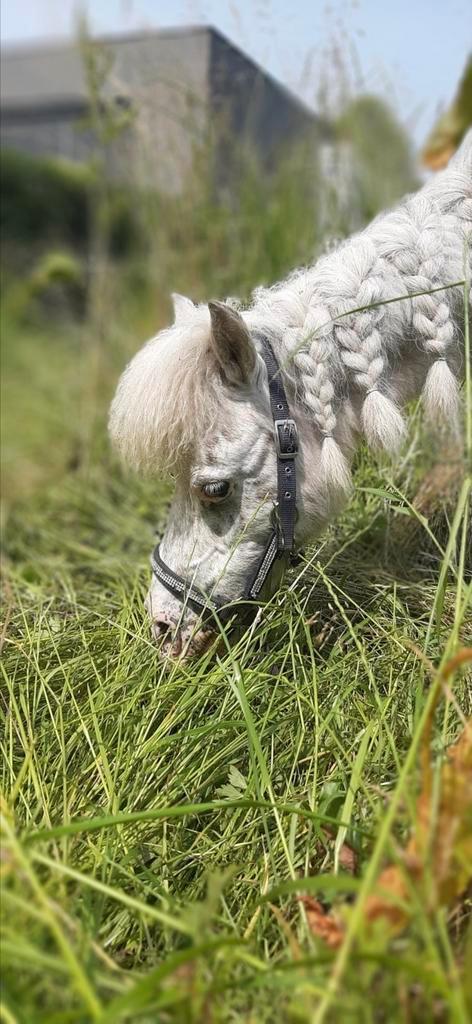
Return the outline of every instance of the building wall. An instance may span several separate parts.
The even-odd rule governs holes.
[[[79,162],[104,157],[109,174],[171,193],[182,193],[195,167],[195,151],[210,146],[211,164],[208,170],[219,189],[230,189],[243,151],[251,149],[268,168],[276,163],[278,152],[294,140],[316,134],[317,121],[294,98],[213,29],[199,28],[101,40],[96,51],[100,62],[107,67],[104,97],[127,108],[129,125],[103,152],[86,123],[89,94],[82,55],[74,45],[6,54],[2,61],[2,114],[1,145],[40,155],[59,155]]]
[[[202,139],[205,130],[208,105],[208,31],[198,29],[193,31],[155,34],[118,40],[104,40],[97,48],[98,59],[108,67],[103,94],[109,101],[118,101],[128,107],[129,125],[104,151],[87,125],[89,90],[80,51],[72,46],[6,54],[2,60],[2,94],[1,145],[37,155],[54,155],[82,162],[98,157],[104,159],[111,175],[158,187],[170,193],[181,191],[192,166],[193,145]]]
[[[211,39],[210,66],[210,91],[212,116],[217,119],[223,117],[232,133],[244,145],[256,148],[264,159],[271,159],[280,147],[313,132],[317,123],[316,118],[293,96],[217,32],[213,32]]]
[[[141,184],[156,186],[167,193],[181,193],[192,170],[194,146],[202,144],[205,137],[208,112],[208,63],[209,39],[207,30],[197,29],[191,32],[175,32],[121,41],[118,47],[110,43],[110,50],[115,57],[110,75],[110,86],[113,93],[128,100],[131,114],[131,129],[123,141],[129,177]]]
[[[297,146],[306,146],[315,158],[317,144],[324,131],[322,123],[282,86],[265,73],[253,62],[229,44],[225,38],[215,31],[211,39],[210,74],[210,118],[213,126],[217,151],[216,176],[220,189],[228,185],[227,167],[229,150],[236,147],[232,155],[236,174],[245,159],[256,159],[264,171],[270,172],[279,165],[282,157],[287,156]]]
[[[19,150],[36,156],[61,156],[81,162],[89,159],[91,147],[93,143],[84,126],[84,120],[87,110],[84,104],[74,104],[37,107],[32,115],[30,110],[25,111],[21,110],[3,112],[0,124],[0,147]]]

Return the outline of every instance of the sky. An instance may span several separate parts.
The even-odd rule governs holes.
[[[374,92],[389,100],[419,147],[423,143],[439,112],[452,100],[467,57],[472,50],[472,0],[82,0],[81,9],[86,11],[91,30],[95,33],[115,33],[144,29],[201,24],[212,24],[314,108],[320,107],[320,88],[330,81],[340,81],[339,61],[341,54],[342,77],[350,94],[362,91]],[[1,7],[1,27],[2,45],[68,37],[74,32],[78,7],[77,0],[3,0]]]

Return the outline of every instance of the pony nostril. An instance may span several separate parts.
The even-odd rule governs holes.
[[[179,631],[177,630],[176,623],[164,616],[153,618],[152,627],[153,636],[156,643],[159,644],[164,651],[172,650],[175,655],[179,653],[182,645]]]
[[[155,618],[152,625],[153,631],[156,639],[160,640],[169,635],[173,624],[165,618]]]

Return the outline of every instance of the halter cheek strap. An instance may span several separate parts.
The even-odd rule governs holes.
[[[158,544],[151,557],[151,564],[154,575],[165,588],[184,605],[190,607],[204,620],[218,618],[223,622],[233,617],[237,606],[245,602],[257,600],[276,560],[284,555],[293,553],[295,544],[296,502],[296,456],[298,452],[298,437],[296,423],[290,416],[290,410],[279,367],[269,339],[264,334],[257,334],[256,338],[260,341],[262,354],[267,370],[271,411],[274,427],[274,438],[277,460],[277,500],[274,505],[272,517],[273,528],[261,559],[249,580],[241,599],[235,602],[214,593],[207,595],[190,580],[176,574],[162,559]]]

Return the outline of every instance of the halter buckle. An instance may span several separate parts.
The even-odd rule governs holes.
[[[296,424],[293,419],[283,419],[274,421],[274,428],[275,444],[278,458],[282,460],[293,459],[298,452],[298,433]]]

